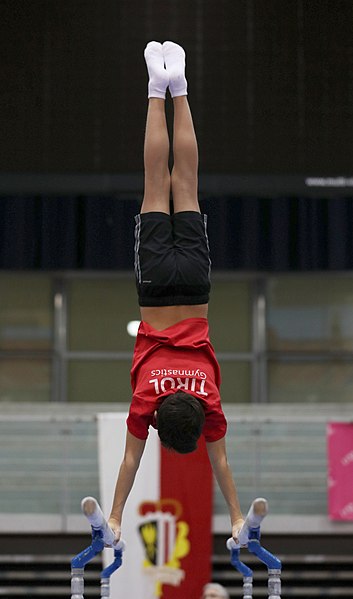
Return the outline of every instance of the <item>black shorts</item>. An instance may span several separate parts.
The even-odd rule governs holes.
[[[170,215],[160,212],[151,212],[140,214],[135,217],[135,274],[140,306],[159,306],[208,304],[210,288],[210,272],[211,266],[206,226],[208,217],[193,211],[185,211]]]

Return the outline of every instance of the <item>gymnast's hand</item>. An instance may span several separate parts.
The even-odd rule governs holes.
[[[114,533],[115,535],[115,540],[112,546],[113,547],[119,542],[121,535],[121,527],[120,522],[116,519],[112,517],[110,517],[108,521],[108,525]]]
[[[243,520],[245,519],[241,518],[237,520],[236,520],[234,524],[232,526],[232,536],[234,540],[238,545],[239,543],[239,541],[238,536],[242,527],[243,526],[245,521]],[[247,545],[241,545],[244,547]]]

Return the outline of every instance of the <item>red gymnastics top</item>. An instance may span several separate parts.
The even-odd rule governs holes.
[[[128,430],[136,437],[143,440],[147,438],[149,425],[155,426],[154,414],[165,397],[176,391],[181,390],[199,399],[205,411],[205,423],[202,431],[207,442],[217,441],[225,436],[227,425],[221,405],[219,390],[221,381],[220,370],[213,347],[209,339],[208,322],[206,318],[190,318],[181,321],[166,329],[158,331],[142,320],[140,324],[135,346],[131,376],[133,396],[127,421]]]

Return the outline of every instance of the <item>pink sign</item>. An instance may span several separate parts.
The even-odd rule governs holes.
[[[329,516],[331,520],[353,521],[353,423],[348,423],[330,422],[327,427],[328,468],[328,506]]]

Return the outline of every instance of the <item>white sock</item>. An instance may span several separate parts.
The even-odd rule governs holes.
[[[183,96],[187,95],[187,81],[185,75],[185,50],[179,45],[170,41],[163,42],[163,50],[164,60],[169,79],[169,89],[172,97]]]
[[[166,91],[169,81],[168,75],[164,65],[164,61],[162,45],[158,42],[153,41],[148,43],[145,49],[144,54],[149,76],[148,91],[148,98],[152,97],[165,99]]]

